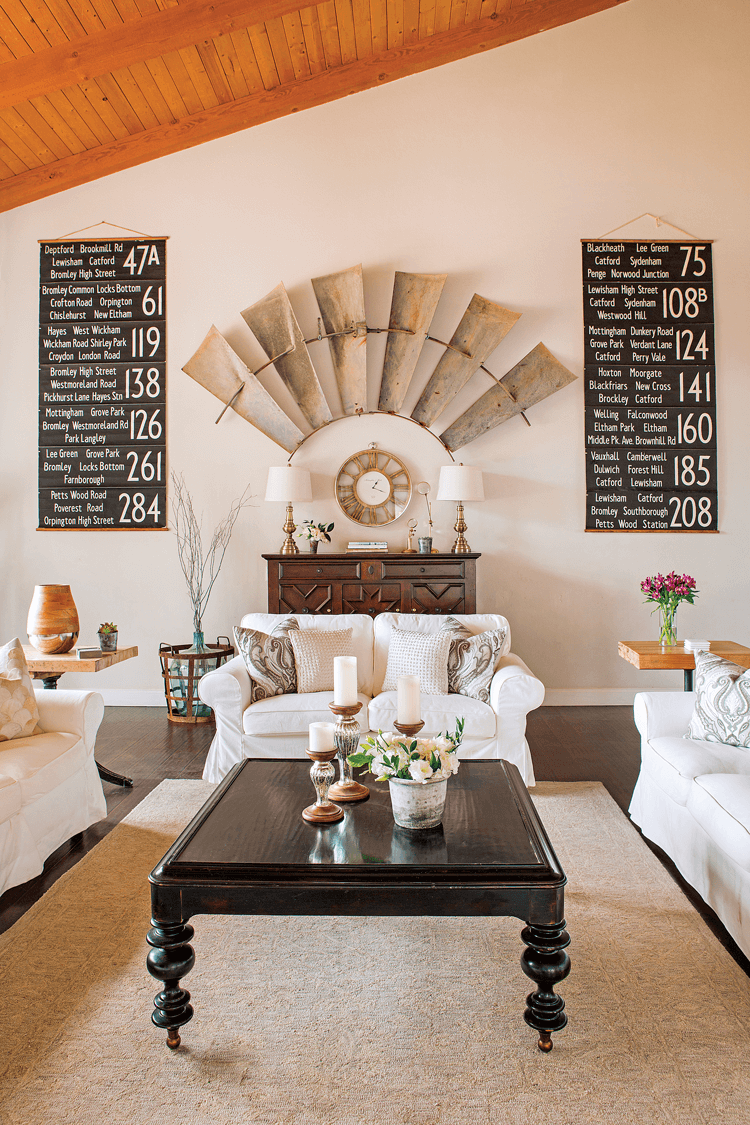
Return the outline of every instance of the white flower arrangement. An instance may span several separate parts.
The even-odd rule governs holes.
[[[361,743],[358,752],[348,756],[348,763],[354,767],[367,766],[369,771],[378,779],[396,779],[423,782],[446,779],[458,772],[459,764],[457,752],[463,736],[464,718],[459,718],[453,735],[446,733],[433,738],[409,738],[398,733],[378,731],[376,735],[371,735]]]
[[[333,522],[328,524],[320,523],[316,524],[310,520],[305,520],[301,526],[297,533],[298,537],[303,537],[309,540],[316,540],[319,542],[331,542],[330,532],[335,527]]]

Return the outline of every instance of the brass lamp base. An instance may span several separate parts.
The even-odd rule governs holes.
[[[464,532],[468,529],[464,519],[464,513],[463,504],[460,500],[457,504],[457,519],[453,529],[457,532],[457,537],[451,549],[452,553],[470,553],[471,549],[467,541],[464,536]]]
[[[286,534],[286,538],[279,551],[281,555],[299,554],[299,549],[292,537],[295,530],[296,526],[293,520],[293,506],[291,502],[287,504],[286,513],[286,520],[282,529]]]

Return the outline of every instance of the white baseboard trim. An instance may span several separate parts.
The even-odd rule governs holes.
[[[163,691],[147,689],[109,689],[101,688],[97,685],[95,689],[101,694],[106,706],[134,707],[138,706],[166,708],[166,699]]]
[[[565,689],[556,689],[546,688],[543,706],[632,706],[638,689],[613,688]]]

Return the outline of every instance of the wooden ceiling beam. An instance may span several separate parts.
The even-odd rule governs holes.
[[[302,5],[300,0],[215,0],[207,4],[202,0],[184,0],[177,6],[171,6],[155,14],[126,22],[121,25],[0,64],[0,110],[129,66],[134,63],[158,57],[208,38],[213,38],[298,11]]]
[[[623,0],[530,0],[520,7],[505,9],[476,25],[448,31],[284,85],[197,113],[178,121],[123,138],[0,181],[0,213],[10,209],[151,160],[260,124],[359,92],[536,34],[627,2]]]

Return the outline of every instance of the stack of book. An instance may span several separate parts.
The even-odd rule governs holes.
[[[373,552],[387,552],[388,546],[387,541],[350,541],[348,545],[348,551]]]

